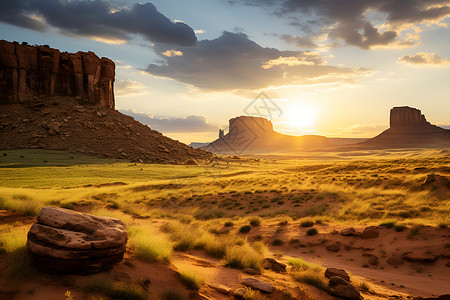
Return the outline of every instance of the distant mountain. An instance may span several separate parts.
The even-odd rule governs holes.
[[[329,146],[329,142],[327,138],[323,136],[312,135],[296,136],[285,135],[274,131],[271,121],[261,117],[241,116],[229,120],[229,132],[225,135],[222,129],[219,132],[219,138],[207,146],[201,148],[215,153],[228,154],[239,154],[245,152],[265,152],[270,151],[295,150],[302,148],[320,147]]]
[[[405,107],[395,107],[390,110],[390,128],[373,138],[359,144],[359,145],[364,146],[390,148],[405,147],[445,147],[450,146],[450,130],[433,125],[429,123],[419,109],[403,106]]]

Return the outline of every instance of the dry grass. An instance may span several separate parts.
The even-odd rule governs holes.
[[[224,259],[225,261],[225,265],[234,268],[241,269],[248,268],[256,270],[260,270],[262,266],[261,264],[264,257],[263,255],[247,244],[239,245],[233,246],[227,249],[226,254]]]

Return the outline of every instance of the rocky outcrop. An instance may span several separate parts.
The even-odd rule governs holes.
[[[38,267],[45,271],[61,273],[94,273],[105,269],[122,260],[126,249],[127,237],[126,227],[120,220],[112,218],[95,216],[55,207],[43,207],[37,218],[37,222],[33,224],[28,233],[27,248],[33,256]]]
[[[331,278],[336,276],[341,278],[347,281],[348,282],[350,282],[350,278],[348,274],[345,270],[341,269],[333,268],[327,268],[324,275],[325,277],[330,279]]]
[[[446,147],[450,146],[450,130],[445,129],[431,124],[429,123],[419,109],[404,106],[402,107],[395,107],[390,110],[390,128],[373,138],[359,144],[360,146],[364,146],[382,148],[424,147]]]
[[[412,108],[407,106],[401,107],[395,107],[391,109],[390,114],[390,128],[398,128],[419,127],[425,127],[431,125],[426,119],[419,109]]]
[[[219,138],[207,146],[202,148],[215,153],[240,155],[244,152],[267,151],[288,150],[311,147],[321,147],[330,145],[326,137],[313,135],[297,136],[291,136],[282,134],[274,131],[272,122],[262,117],[240,116],[229,120],[229,132],[225,135],[222,129],[219,132]]]
[[[248,278],[243,279],[241,283],[246,286],[251,288],[259,290],[267,293],[271,293],[274,289],[274,287],[270,284],[250,277]]]
[[[48,46],[30,46],[25,43],[10,42],[2,40],[0,44],[0,105],[18,103],[26,103],[36,98],[40,99],[57,96],[67,96],[76,97],[81,104],[98,105],[109,108],[114,108],[114,92],[115,66],[114,62],[107,58],[100,58],[92,52],[62,53],[57,49],[53,49]]]

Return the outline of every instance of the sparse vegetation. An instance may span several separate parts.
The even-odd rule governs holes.
[[[204,280],[195,270],[186,268],[179,271],[180,277],[182,282],[188,289],[196,291],[199,290]]]
[[[318,232],[316,228],[311,228],[307,230],[306,233],[307,235],[312,236],[317,234]]]
[[[261,262],[263,258],[262,254],[258,252],[247,244],[243,245],[238,245],[228,248],[226,252],[225,259],[225,265],[234,268],[241,269],[248,268],[260,271],[261,267]]]
[[[100,275],[90,280],[85,287],[85,291],[91,294],[95,294],[107,297],[111,299],[124,300],[143,300],[148,298],[147,294],[145,290],[141,287],[135,283],[131,282],[115,281],[105,275]]]

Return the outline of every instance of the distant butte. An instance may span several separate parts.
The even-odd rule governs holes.
[[[240,154],[244,152],[260,152],[287,150],[293,150],[310,147],[320,147],[329,146],[329,142],[327,138],[323,136],[313,135],[295,136],[285,135],[274,131],[272,122],[262,117],[244,116],[229,119],[229,132],[225,135],[222,129],[219,132],[219,138],[205,147],[202,148],[215,153],[228,154]]]
[[[386,130],[377,136],[358,145],[364,146],[388,148],[411,147],[423,147],[427,148],[436,147],[446,147],[450,146],[450,130],[445,129],[431,124],[429,123],[419,109],[404,106],[402,107],[395,107],[390,110],[390,128]]]

